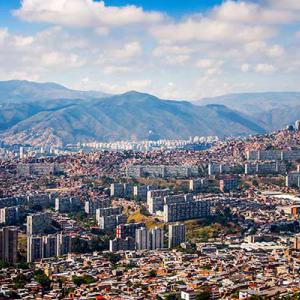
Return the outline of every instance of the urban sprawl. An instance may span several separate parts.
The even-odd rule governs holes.
[[[270,134],[221,140],[216,137],[203,138],[197,137],[188,140],[148,142],[87,143],[70,146],[65,149],[46,149],[34,147],[1,145],[0,154],[0,299],[104,299],[125,300],[160,299],[164,300],[183,299],[300,299],[300,120],[295,125]]]

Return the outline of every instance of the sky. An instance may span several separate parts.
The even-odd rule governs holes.
[[[212,97],[230,93],[276,91],[300,91],[300,0],[294,0],[206,0],[110,0],[104,1],[82,0],[0,0],[0,80],[16,79],[43,82],[56,82],[71,88],[83,90],[97,90],[114,94],[134,90],[150,93],[166,99],[198,100],[205,97]]]

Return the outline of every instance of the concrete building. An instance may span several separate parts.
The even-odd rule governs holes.
[[[300,249],[300,235],[296,235],[293,240],[293,249],[297,250],[298,252]]]
[[[43,248],[44,246],[43,256],[44,258],[55,257],[57,254],[57,235],[53,234],[52,235],[48,235],[43,237]]]
[[[198,166],[186,165],[129,165],[126,169],[126,173],[127,177],[138,178],[142,177],[163,178],[182,178],[195,177],[199,175],[199,170]]]
[[[124,214],[118,214],[120,215],[115,215],[103,216],[99,217],[98,221],[98,225],[100,229],[105,230],[111,230],[115,229],[118,225],[123,224],[125,224],[127,221],[127,216]]]
[[[66,234],[61,233],[57,234],[57,254],[55,255],[60,256],[65,255],[71,252],[71,237],[68,235]]]
[[[109,245],[109,251],[111,252],[126,251],[131,250],[135,250],[135,239],[131,237],[121,238],[117,238],[117,236],[114,240],[110,240]]]
[[[142,227],[143,228],[136,229],[135,239],[136,249],[139,250],[144,250],[151,249],[150,235],[148,230],[146,228]]]
[[[189,190],[192,192],[197,193],[202,191],[206,189],[208,185],[208,179],[206,178],[199,178],[197,179],[191,179],[189,182]]]
[[[111,183],[110,189],[110,193],[111,197],[117,197],[121,198],[124,197],[124,184],[122,183],[113,183],[112,185]]]
[[[58,234],[44,235],[38,235],[36,236],[32,235],[27,237],[27,262],[34,262],[44,258],[48,258],[52,257],[61,256],[67,254],[71,251],[71,237],[62,233]]]
[[[160,249],[164,248],[164,230],[156,227],[156,228],[150,230],[149,235],[150,233],[150,240],[151,246],[150,246],[152,250]]]
[[[133,198],[134,194],[134,185],[130,183],[124,183],[124,197],[127,198]]]
[[[17,166],[17,175],[23,177],[28,177],[32,175],[37,176],[41,176],[45,175],[46,176],[55,175],[60,173],[64,171],[64,166],[59,164],[48,163],[44,163],[41,162],[37,163],[19,163]]]
[[[108,207],[106,208],[102,208],[96,209],[96,220],[100,225],[100,219],[103,217],[107,217],[111,216],[120,215],[122,212],[122,208],[120,207]]]
[[[25,208],[21,206],[12,206],[14,207],[9,207],[1,208],[0,211],[0,224],[11,225],[15,225],[22,220],[25,216],[26,212],[25,213]]]
[[[44,213],[40,213],[34,214],[27,216],[27,235],[43,234],[46,231],[50,228],[51,228],[52,220],[49,213],[45,212]]]
[[[251,150],[253,151],[248,151],[246,152],[246,156],[247,160],[252,161],[281,161],[285,160],[290,161],[294,161],[300,159],[300,150],[288,150],[284,151],[278,150]]]
[[[5,227],[1,229],[0,230],[0,259],[1,259],[9,263],[15,264],[17,261],[17,257],[18,237],[18,229],[17,227],[9,226],[10,227]]]
[[[238,186],[238,182],[236,177],[232,176],[227,176],[220,180],[220,190],[225,193],[232,191],[233,191],[237,190]]]
[[[175,247],[186,241],[186,226],[183,224],[174,224],[168,226],[168,247],[171,248]]]
[[[65,213],[76,212],[82,209],[83,209],[83,205],[78,197],[63,197],[61,198],[56,198],[55,201],[55,210],[61,213]]]
[[[230,167],[226,165],[218,163],[212,162],[208,164],[208,175],[210,175],[210,176],[219,174],[228,173],[230,171]]]
[[[32,236],[32,235],[27,237],[27,262],[34,262],[43,258],[44,253],[43,244],[43,237],[41,236]]]
[[[300,185],[300,172],[298,171],[293,171],[295,172],[290,172],[286,177],[286,186],[289,187],[298,187],[299,189]]]
[[[140,228],[145,227],[145,223],[139,222],[141,223],[135,223],[121,224],[116,227],[116,237],[118,238],[125,239],[126,237],[130,237],[135,238],[135,234],[136,230]]]
[[[147,192],[158,188],[155,186],[145,185],[141,185],[143,186],[134,186],[133,194],[136,199],[141,200],[146,200],[147,198]]]
[[[94,200],[86,200],[85,202],[85,206],[84,208],[86,213],[91,216],[95,215],[97,209],[110,207],[112,206],[112,202],[110,198],[108,197],[104,197],[102,198],[98,198]]]
[[[170,190],[168,189],[158,189],[156,190],[151,190],[147,192],[147,205],[149,212],[153,214],[157,211],[162,209],[164,198],[166,196],[170,193]]]
[[[270,162],[252,163],[249,163],[245,164],[245,174],[249,175],[254,174],[285,174],[286,172],[286,164],[282,162],[274,161]]]
[[[193,219],[197,219],[206,217],[210,215],[210,200],[204,199],[206,200],[195,200],[176,203],[165,204],[163,213],[165,222],[170,222],[183,221]]]

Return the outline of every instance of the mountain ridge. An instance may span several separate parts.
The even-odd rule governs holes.
[[[239,109],[252,98],[240,101],[244,103],[230,103],[236,102],[237,96],[233,99],[230,95],[224,100],[218,97],[218,101],[211,99],[196,104],[183,100],[179,101],[163,99],[143,92],[131,91],[118,95],[105,95],[99,91],[99,97],[95,97],[97,92],[91,92],[73,91],[55,83],[38,83],[22,81],[10,81],[5,90],[5,82],[0,82],[0,113],[0,137],[5,143],[12,144],[17,143],[43,146],[48,145],[55,145],[60,146],[71,143],[96,141],[103,142],[122,140],[142,140],[163,138],[168,139],[185,138],[195,135],[239,136],[266,133],[274,127],[274,120],[278,118],[277,108],[273,106],[273,111],[259,109],[252,114],[247,110]],[[298,109],[293,115],[295,119],[298,115]],[[229,103],[231,107],[225,106],[224,101]],[[291,105],[293,99],[290,99],[288,104]],[[262,100],[254,100],[255,103]],[[285,110],[284,105],[281,110]]]

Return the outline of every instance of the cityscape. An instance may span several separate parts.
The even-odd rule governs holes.
[[[72,0],[0,0],[0,300],[300,300],[300,0]]]
[[[21,147],[18,155],[2,160],[1,167],[0,230],[1,260],[1,292],[4,298],[25,299],[245,299],[294,298],[299,294],[300,251],[300,196],[300,148],[295,148],[300,142],[300,128],[298,120],[295,125],[270,134],[224,140],[215,139],[207,150],[181,149],[182,142],[178,140],[178,148],[141,151],[133,150],[115,150],[83,151],[42,155],[36,152],[27,152]]]

